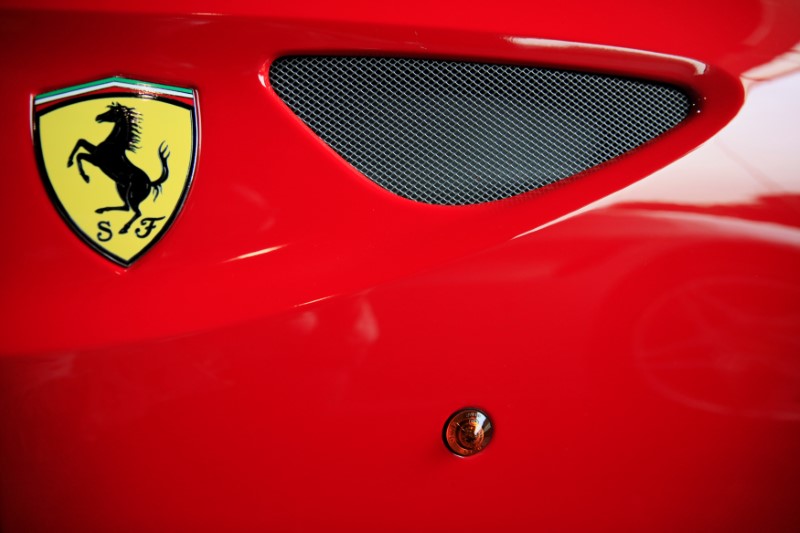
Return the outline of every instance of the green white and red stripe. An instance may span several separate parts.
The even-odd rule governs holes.
[[[61,101],[75,99],[89,94],[122,93],[129,93],[133,96],[145,96],[150,95],[179,101],[190,106],[194,105],[194,91],[191,89],[118,77],[112,77],[92,82],[78,85],[37,95],[34,99],[34,104],[37,109],[42,109]]]

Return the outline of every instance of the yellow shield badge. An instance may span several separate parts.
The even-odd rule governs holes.
[[[40,168],[45,184],[58,211],[74,232],[94,249],[110,260],[127,267],[140,257],[160,239],[175,219],[183,203],[193,176],[198,145],[196,95],[194,90],[115,77],[42,94],[34,98],[33,126],[34,142]]]

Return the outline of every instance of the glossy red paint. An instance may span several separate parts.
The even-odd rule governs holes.
[[[635,6],[621,2],[522,3],[486,11],[448,1],[365,10],[358,2],[285,4],[175,2],[168,8],[149,0],[128,7],[37,1],[37,9],[7,1],[0,19],[3,70],[0,104],[4,118],[0,209],[8,221],[2,236],[0,354],[0,526],[3,530],[460,529],[466,524],[490,530],[798,530],[797,486],[800,482],[800,189],[798,45],[800,10],[796,2],[680,3]],[[284,54],[322,52],[406,55],[557,66],[665,80],[686,87],[698,97],[698,113],[683,125],[635,153],[558,186],[497,203],[465,208],[431,207],[395,197],[360,176],[308,130],[280,101],[264,80],[270,62]],[[116,74],[198,89],[201,141],[196,176],[184,210],[165,237],[130,269],[118,268],[87,248],[60,220],[38,176],[30,136],[31,97],[41,92]],[[471,458],[456,458],[441,443],[442,426],[449,415],[463,406],[479,407],[491,415],[496,430],[490,448]]]

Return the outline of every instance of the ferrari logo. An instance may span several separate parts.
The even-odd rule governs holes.
[[[76,234],[102,255],[127,267],[158,241],[174,220],[186,196],[193,173],[197,147],[197,119],[194,90],[118,78],[112,78],[39,95],[34,100],[33,127],[36,150],[43,179],[60,214]]]

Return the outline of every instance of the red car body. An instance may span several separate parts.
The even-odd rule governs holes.
[[[450,0],[366,5],[358,1],[282,3],[142,0],[132,4],[3,0],[0,13],[2,142],[0,295],[0,530],[11,531],[157,531],[284,530],[798,531],[800,524],[800,6],[796,1],[634,3],[614,1],[520,2],[473,6]],[[691,118],[644,147],[557,186],[486,204],[460,207],[427,205],[400,198],[367,180],[317,137],[272,91],[267,73],[275,58],[300,54],[360,54],[510,63],[637,77],[682,86],[698,104]],[[31,139],[32,97],[46,91],[116,75],[194,88],[199,102],[200,139],[196,170],[183,210],[163,239],[128,269],[109,262],[79,240],[58,215],[41,180]],[[456,458],[442,443],[442,426],[455,409],[478,406],[491,416],[495,432],[491,445],[474,457]]]

